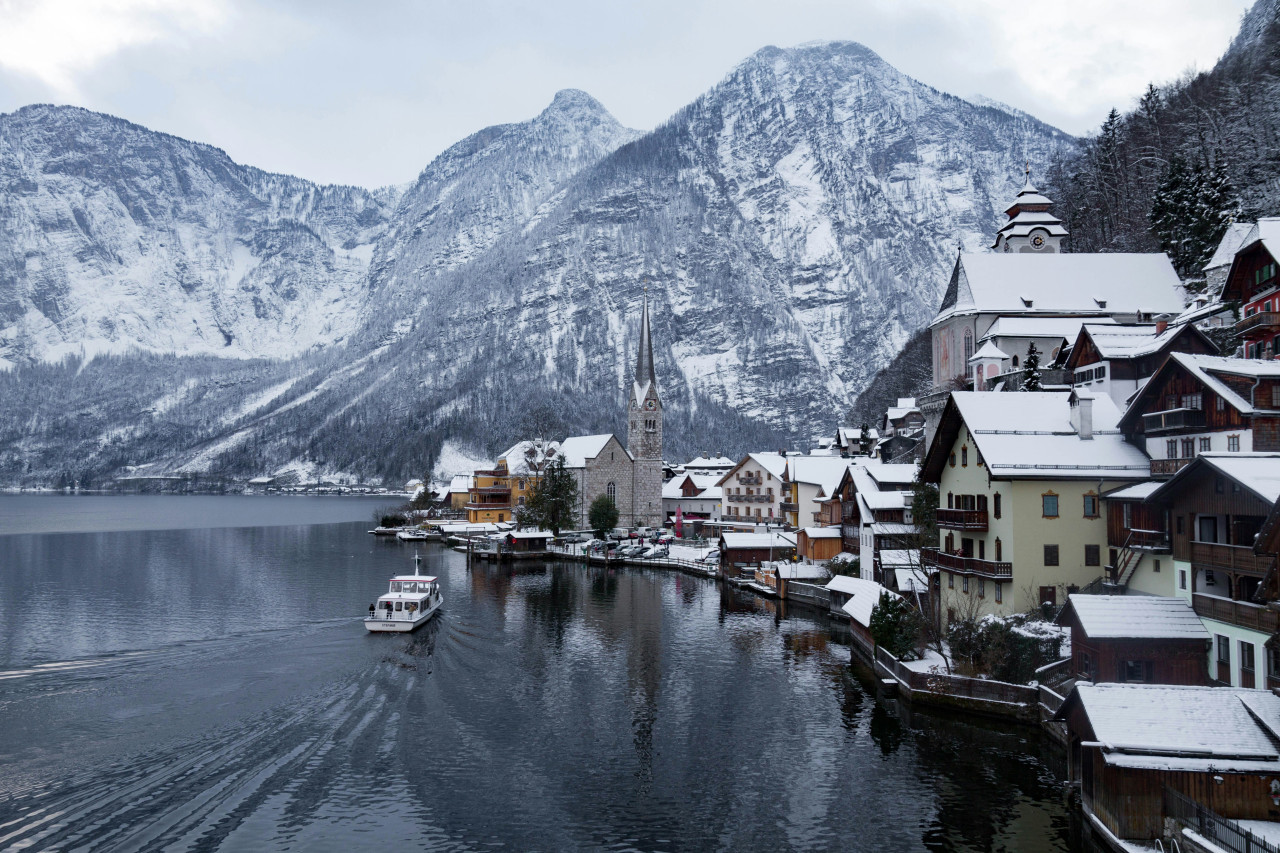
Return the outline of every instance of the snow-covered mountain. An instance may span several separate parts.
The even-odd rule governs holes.
[[[354,187],[328,187],[235,164],[219,149],[158,133],[116,118],[80,109],[37,105],[0,117],[0,366],[81,353],[120,352],[134,348],[184,354],[291,357],[310,348],[340,341],[354,326],[365,301],[364,284],[374,245],[386,230],[395,192],[374,193]]]
[[[176,269],[193,241],[167,242],[198,225],[207,248],[188,261],[191,310],[225,311],[244,325],[226,328],[234,341],[258,328],[257,351],[245,343],[237,355],[277,354],[283,336],[303,354],[285,365],[198,364],[203,372],[223,370],[222,381],[187,384],[181,360],[152,369],[135,403],[155,411],[147,395],[182,393],[183,430],[158,430],[175,412],[127,424],[104,419],[97,433],[79,423],[80,457],[96,470],[125,462],[157,471],[259,473],[302,460],[322,468],[388,476],[423,472],[444,440],[491,451],[519,434],[528,412],[543,411],[564,431],[618,428],[642,295],[648,287],[670,454],[793,439],[833,427],[861,388],[931,316],[957,248],[988,244],[1028,160],[1042,164],[1072,139],[1032,118],[946,95],[905,76],[860,44],[826,43],[759,51],[657,130],[641,135],[623,128],[589,95],[568,90],[531,121],[485,129],[443,153],[400,198],[295,182],[264,200],[262,184],[293,181],[233,165],[214,150],[152,134],[156,157],[147,157],[141,128],[79,111],[63,113],[64,128],[41,147],[8,129],[0,156],[0,176],[39,174],[61,149],[88,150],[96,133],[141,134],[127,164],[102,145],[105,175],[41,191],[56,241],[39,226],[16,229],[0,218],[0,237],[15,244],[0,283],[0,317],[13,361],[63,352],[10,318],[40,314],[45,282],[26,271],[57,266],[67,240],[76,262],[144,306],[164,302],[176,279],[141,275],[143,231],[154,220]],[[263,328],[250,294],[238,295],[233,249],[278,220],[310,235],[293,289],[312,301],[282,337]],[[25,413],[0,407],[0,420],[24,449],[0,457],[0,472],[24,476],[50,471],[59,454],[49,434],[20,426]],[[73,199],[127,198],[146,197],[134,206],[165,213],[138,220],[128,202],[102,203],[117,224],[107,251],[77,222]],[[105,300],[63,288],[58,317],[79,316]],[[0,382],[54,382],[54,370],[29,369]],[[369,268],[350,281],[341,263],[371,249]],[[79,370],[113,386],[110,361]],[[155,332],[138,344],[164,351],[166,338]],[[77,327],[50,321],[71,347]],[[14,122],[51,108],[30,108],[0,121]],[[264,283],[272,306],[293,305]],[[10,288],[27,301],[11,311]]]

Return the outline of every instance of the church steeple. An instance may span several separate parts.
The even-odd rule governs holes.
[[[1036,253],[1052,253],[1061,251],[1061,241],[1068,233],[1059,219],[1050,212],[1053,201],[1042,194],[1032,183],[1030,177],[1031,169],[1028,161],[1024,186],[1005,213],[1010,218],[998,232],[992,248],[999,252]]]
[[[633,506],[636,523],[654,525],[662,523],[662,497],[663,407],[659,396],[654,362],[651,329],[646,288],[642,311],[639,342],[634,379],[628,409],[628,433],[627,448],[633,460]]]
[[[638,388],[647,383],[656,388],[656,379],[653,357],[649,314],[646,291],[644,298],[639,347],[634,380]]]

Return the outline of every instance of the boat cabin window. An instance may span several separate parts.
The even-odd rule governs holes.
[[[403,601],[395,601],[395,610],[400,612],[403,608]]]
[[[397,593],[401,591],[401,583],[397,581],[392,581],[390,585],[391,589],[389,590],[394,593]]]

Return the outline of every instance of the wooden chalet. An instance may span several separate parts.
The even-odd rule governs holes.
[[[1169,512],[1167,508],[1147,502],[1147,498],[1161,485],[1160,481],[1149,480],[1103,493],[1103,502],[1107,528],[1107,556],[1105,580],[1118,592],[1132,588],[1148,595],[1173,595],[1173,572],[1170,559]]]
[[[1128,440],[1145,449],[1151,460],[1151,477],[1168,478],[1203,452],[1280,451],[1280,362],[1229,358],[1173,352],[1136,395],[1117,425]]]
[[[796,547],[798,556],[803,560],[811,562],[825,562],[833,558],[842,552],[843,546],[841,532],[838,527],[807,527],[799,530],[796,534]]]
[[[790,560],[795,554],[796,543],[794,535],[776,532],[759,533],[755,532],[726,532],[720,535],[719,542],[721,573],[737,577],[745,568],[751,574],[753,569],[761,563],[779,560]]]
[[[1176,595],[1189,601],[1213,637],[1212,675],[1219,683],[1249,688],[1280,687],[1280,659],[1272,652],[1274,635],[1280,631],[1280,612],[1275,578],[1276,553],[1256,550],[1258,536],[1280,497],[1280,453],[1209,453],[1199,456],[1150,495],[1149,502],[1167,508],[1172,522],[1171,546]]]
[[[1192,323],[1170,326],[1164,323],[1148,324],[1099,324],[1087,323],[1082,325],[1062,365],[1071,374],[1073,387],[1108,394],[1122,410],[1128,400],[1139,387],[1160,368],[1172,351],[1203,355],[1218,355],[1218,349],[1210,339]]]
[[[1235,328],[1242,338],[1245,358],[1271,359],[1280,354],[1280,280],[1277,274],[1277,263],[1280,258],[1280,218],[1263,218],[1253,225],[1235,254],[1220,296],[1222,302],[1238,302],[1241,306],[1240,318]]]
[[[1138,595],[1091,595],[1071,594],[1057,621],[1071,630],[1072,673],[1075,678],[1095,683],[1114,682],[1208,686],[1210,682],[1207,668],[1210,636],[1189,603],[1182,598]]]
[[[1053,718],[1067,724],[1070,780],[1079,784],[1082,809],[1091,827],[1112,849],[1148,849],[1186,814],[1206,810],[1231,821],[1280,821],[1280,698],[1272,693],[1207,687],[1079,683]],[[1178,849],[1189,849],[1184,838]]]

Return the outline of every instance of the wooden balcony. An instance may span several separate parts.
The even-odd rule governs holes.
[[[940,508],[937,512],[937,526],[948,529],[974,531],[988,531],[988,510],[980,510],[948,509]]]
[[[1203,430],[1206,425],[1206,413],[1201,409],[1177,408],[1143,415],[1144,430],[1146,434],[1151,435],[1192,430]]]
[[[1150,467],[1151,477],[1171,477],[1188,464],[1190,463],[1191,459],[1152,459]]]
[[[791,502],[782,502],[779,506],[781,512],[797,512],[799,507],[797,503]]]
[[[1012,577],[1012,564],[1008,562],[1000,562],[944,553],[935,548],[923,548],[921,552],[921,562],[928,568],[936,568],[956,573],[999,579],[1008,579]]]
[[[1249,547],[1191,541],[1189,545],[1189,559],[1195,568],[1249,573],[1260,577],[1269,569],[1276,557],[1270,555],[1258,555]]]
[[[1265,606],[1206,595],[1197,593],[1193,595],[1193,608],[1198,616],[1233,625],[1270,634],[1280,631],[1280,612]]]
[[[1271,312],[1263,311],[1241,318],[1235,325],[1235,331],[1240,334],[1274,329],[1280,326],[1280,312]]]

